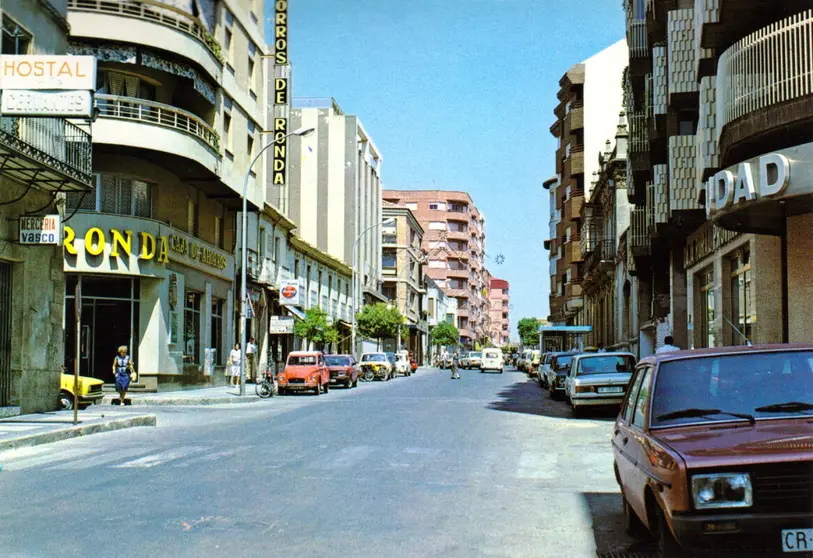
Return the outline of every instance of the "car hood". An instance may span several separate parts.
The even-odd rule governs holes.
[[[326,367],[331,371],[344,371],[352,367],[349,365],[333,365]]]
[[[714,467],[783,461],[809,460],[813,447],[813,417],[801,417],[792,419],[760,420],[753,427],[746,421],[728,424],[677,427],[653,431],[654,437],[671,448],[681,456],[689,468]]]
[[[628,384],[631,378],[631,373],[600,373],[598,374],[581,375],[575,377],[574,382],[578,385],[586,386],[593,385],[607,385]]]
[[[289,366],[285,368],[284,373],[286,377],[301,378],[308,378],[311,374],[319,372],[317,368],[313,366]]]

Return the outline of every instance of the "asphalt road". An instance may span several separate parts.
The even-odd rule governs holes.
[[[329,394],[279,397],[258,404],[224,407],[159,409],[159,427],[134,429],[0,453],[0,555],[17,557],[90,556],[200,557],[204,556],[359,557],[588,557],[630,549],[634,542],[623,533],[618,489],[613,478],[610,439],[612,415],[573,420],[565,404],[552,401],[522,373],[488,374],[462,370],[462,380],[450,381],[448,372],[422,368],[415,376],[360,385],[356,390],[332,389]]]

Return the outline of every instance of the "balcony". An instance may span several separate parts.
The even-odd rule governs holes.
[[[669,138],[669,193],[668,198],[670,211],[681,211],[701,209],[698,202],[697,189],[698,182],[697,177],[695,135],[686,135],[684,136],[674,136]]]
[[[1,117],[0,122],[0,155],[3,159],[0,173],[19,182],[52,191],[86,191],[92,188],[92,147],[90,134],[67,120],[61,118]]]
[[[568,262],[573,263],[582,261],[583,258],[580,245],[580,239],[574,235],[570,242],[566,243],[564,247],[564,256]]]
[[[469,279],[469,269],[447,269],[446,274],[448,278],[457,278],[467,280]]]
[[[631,210],[631,214],[630,233],[629,237],[630,247],[634,256],[644,257],[650,255],[650,238],[651,234],[650,227],[649,211],[645,208],[636,208]]]
[[[447,233],[447,237],[449,240],[453,240],[468,241],[470,238],[468,231],[459,231],[449,230]]]
[[[697,67],[695,63],[696,55],[694,41],[695,37],[694,28],[694,10],[690,8],[668,11],[668,91],[671,104],[676,104],[679,96],[684,94],[697,93],[698,89]]]
[[[584,105],[583,101],[575,101],[571,106],[570,110],[567,116],[569,123],[570,132],[584,128]]]
[[[566,312],[576,313],[584,307],[584,298],[581,284],[570,282],[565,285],[566,302],[565,307]]]
[[[586,273],[597,269],[605,269],[613,267],[615,263],[616,253],[615,239],[597,239],[593,250],[589,254],[585,255],[584,262],[584,268]]]
[[[262,264],[260,256],[255,252],[249,249],[247,256],[247,262],[246,273],[248,278],[252,281],[259,282],[261,278]]]
[[[563,175],[566,177],[570,177],[584,174],[584,145],[577,145],[571,147],[570,155],[565,159],[563,169]]]
[[[172,106],[136,98],[98,94],[95,98],[100,118],[94,123],[93,142],[100,144],[123,145],[162,152],[187,158],[205,166],[214,174],[219,174],[221,159],[219,137],[216,131],[201,119],[193,114]]]
[[[780,128],[808,118],[810,114],[809,105],[800,106],[795,110],[786,110],[791,103],[809,101],[813,92],[813,9],[784,19],[743,38],[722,53],[718,62],[717,81],[717,112],[716,131],[721,153],[725,154],[726,147],[763,132]],[[740,120],[757,114],[761,117],[748,119],[724,138],[725,128]]]
[[[630,152],[635,154],[648,153],[650,148],[649,141],[649,125],[646,113],[642,110],[633,112],[628,114],[629,132],[629,144]]]
[[[220,82],[224,62],[220,46],[200,20],[192,15],[171,5],[149,0],[68,0],[68,19],[71,29],[71,36],[135,44],[156,48],[173,53],[200,64],[215,82]]]
[[[645,19],[634,19],[628,16],[626,26],[627,43],[629,47],[629,53],[630,59],[647,59],[650,55],[647,33],[647,25]]]

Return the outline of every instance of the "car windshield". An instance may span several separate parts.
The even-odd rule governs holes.
[[[634,369],[635,365],[635,361],[632,356],[624,355],[618,355],[614,356],[604,356],[588,357],[580,359],[577,374],[577,376],[599,374],[626,373],[631,373]]]
[[[662,363],[659,367],[654,388],[651,426],[665,426],[697,421],[730,420],[732,413],[751,415],[757,418],[773,418],[785,416],[808,417],[813,413],[813,351],[785,351],[767,353],[722,355],[713,357],[685,359]],[[688,409],[719,410],[719,413],[707,413],[697,419],[697,413],[684,413],[691,416],[673,416]]]
[[[566,356],[559,356],[555,358],[554,365],[554,370],[559,371],[563,371],[568,369],[570,365],[572,359],[572,355],[568,355]]]
[[[350,361],[349,357],[337,356],[326,356],[325,361],[327,366],[350,366]]]
[[[388,360],[386,355],[382,354],[365,354],[361,357],[363,362],[387,362]]]
[[[478,352],[473,352],[469,354],[469,358],[480,358],[482,357],[482,353]]]
[[[315,365],[318,358],[314,355],[294,356],[289,356],[288,363],[289,366],[298,366]]]

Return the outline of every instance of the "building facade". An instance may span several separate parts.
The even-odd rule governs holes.
[[[488,285],[486,281],[485,254],[485,220],[468,193],[434,190],[385,190],[383,196],[385,201],[410,209],[426,232],[423,241],[423,249],[426,254],[426,274],[444,290],[445,294],[457,299],[458,326],[462,344],[472,347],[486,338],[485,322],[488,316]]]
[[[428,344],[430,348],[427,352],[433,355],[441,355],[445,349],[450,351],[451,347],[433,345],[431,338],[431,328],[433,328],[443,321],[447,322],[458,328],[457,307],[458,299],[447,295],[442,287],[430,277],[424,274],[424,281],[426,286],[427,314],[427,320],[430,331]]]
[[[489,325],[490,341],[494,346],[499,347],[506,345],[510,342],[510,293],[508,281],[492,278],[490,281],[489,298],[490,302],[489,311]]]
[[[421,248],[424,234],[423,229],[410,210],[384,201],[383,206],[383,220],[394,219],[382,227],[381,235],[383,250],[382,255],[383,285],[382,294],[396,306],[407,321],[395,342],[394,348],[398,350],[406,349],[412,352],[418,362],[423,362],[428,327],[423,299],[426,292],[422,283],[423,275],[424,255]]]
[[[3,115],[0,119],[0,151],[4,162],[0,171],[0,416],[49,411],[57,408],[60,385],[60,371],[64,361],[63,340],[65,328],[63,323],[65,280],[62,263],[62,248],[56,244],[28,245],[20,243],[20,218],[26,216],[58,215],[65,218],[63,191],[90,192],[93,186],[90,123],[55,118],[9,117]],[[33,3],[22,0],[4,1],[0,9],[2,32],[2,54],[39,55],[66,54],[68,47],[68,22],[64,4]]]
[[[139,9],[119,10],[112,6],[68,0],[68,15],[71,31],[68,53],[96,56],[98,70],[95,100],[99,115],[93,127],[93,192],[68,194],[64,261],[67,283],[65,306],[68,317],[74,312],[73,285],[82,280],[81,354],[76,355],[73,329],[66,336],[66,362],[80,358],[82,373],[113,382],[109,363],[118,345],[128,345],[137,365],[136,387],[152,390],[215,382],[236,335],[235,326],[239,313],[238,270],[233,254],[237,246],[238,217],[244,176],[250,172],[247,199],[250,210],[249,247],[258,244],[259,214],[265,205],[267,164],[263,160],[249,170],[249,163],[271,137],[267,129],[265,56],[269,53],[264,36],[264,2],[176,2],[158,19],[147,4],[137,4]]]
[[[630,116],[629,199],[633,203],[630,245],[639,282],[639,318],[643,326],[642,345],[656,348],[669,333],[681,347],[702,347],[763,342],[810,341],[810,322],[804,311],[813,292],[803,270],[811,235],[809,176],[812,153],[808,131],[813,111],[810,105],[809,66],[781,64],[787,55],[803,61],[811,59],[811,42],[805,38],[813,25],[812,13],[795,2],[710,4],[700,0],[676,6],[671,2],[625,3],[631,64],[625,80],[627,110]]]
[[[550,192],[551,202],[550,236],[544,243],[549,255],[551,284],[549,320],[555,324],[579,325],[583,323],[584,294],[578,267],[583,260],[580,241],[581,208],[589,197],[593,174],[598,172],[599,155],[603,152],[606,140],[614,136],[617,123],[618,107],[622,106],[622,90],[620,86],[624,69],[628,62],[626,41],[620,41],[581,63],[572,66],[561,78],[557,95],[558,103],[554,111],[556,120],[549,130],[557,140],[555,180],[545,181],[544,187]]]

